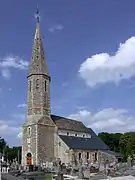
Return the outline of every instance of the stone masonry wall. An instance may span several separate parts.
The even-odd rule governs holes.
[[[77,162],[79,162],[79,153],[81,153],[81,160],[83,164],[87,163],[87,161],[90,162],[94,162],[95,160],[95,153],[97,153],[97,161],[98,159],[98,154],[96,150],[87,150],[79,149],[81,150],[77,149],[75,150],[73,151],[75,152],[73,152],[76,158]],[[89,154],[89,158],[87,160],[87,154]]]
[[[37,114],[42,115],[46,115],[50,116],[50,92],[49,77],[44,75],[32,75],[28,80],[28,115],[33,115]],[[46,85],[46,89],[45,87]]]
[[[31,135],[29,138],[28,133],[28,127],[24,127],[23,130],[22,146],[22,165],[26,165],[27,162],[26,161],[27,153],[31,153],[32,155],[32,160],[33,164],[36,164],[36,145],[37,141],[36,130],[36,125],[29,126],[31,129]]]
[[[116,157],[112,155],[105,153],[101,151],[99,151],[98,154],[100,163],[104,163],[106,161],[111,162],[109,163],[116,161],[117,161]]]
[[[37,136],[37,163],[40,164],[44,162],[49,161],[49,162],[54,160],[55,159],[54,156],[54,135],[55,127],[51,126],[43,125],[37,125],[37,133],[38,131]]]

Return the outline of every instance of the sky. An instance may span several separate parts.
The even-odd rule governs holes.
[[[49,73],[52,79],[51,84],[51,110],[52,114],[68,117],[82,121],[85,125],[92,128],[96,133],[103,132],[126,132],[135,130],[135,9],[135,0],[101,0],[103,1],[95,0],[73,0],[39,0],[25,0],[21,1],[15,0],[5,0],[1,1],[0,12],[0,136],[4,138],[10,146],[15,146],[21,144],[20,134],[22,125],[26,118],[27,104],[27,82],[28,68],[31,56],[33,40],[36,24],[35,15],[37,3],[40,11],[40,26]]]

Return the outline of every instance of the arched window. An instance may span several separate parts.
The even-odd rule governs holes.
[[[28,127],[28,135],[30,138],[31,134],[31,127]]]
[[[31,93],[31,81],[29,81],[29,90]]]
[[[87,152],[87,159],[89,159],[89,152]]]
[[[97,161],[97,151],[95,154],[95,161]]]
[[[27,153],[27,157],[32,157],[31,153]]]
[[[27,165],[32,165],[32,154],[30,153],[28,153],[26,157],[27,159],[26,158],[27,162]]]
[[[47,83],[45,79],[44,89],[45,87],[45,93],[47,89]]]
[[[79,153],[79,160],[81,160],[81,153]]]
[[[36,89],[39,89],[39,79],[36,79]]]

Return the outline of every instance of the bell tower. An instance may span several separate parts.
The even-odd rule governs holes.
[[[25,122],[24,123],[23,127],[22,150],[22,164],[25,165],[30,163],[31,161],[31,164],[39,165],[44,162],[48,161],[52,161],[54,158],[54,139],[55,125],[51,118],[50,113],[50,83],[51,79],[49,75],[44,54],[43,42],[42,41],[40,30],[40,21],[39,12],[37,8],[36,25],[36,29],[33,46],[32,50],[32,54],[29,68],[28,77],[28,94],[27,99],[28,97],[27,117]],[[30,160],[28,162],[27,159],[29,159]],[[29,158],[28,157],[29,154]]]

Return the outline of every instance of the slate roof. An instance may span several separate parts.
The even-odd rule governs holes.
[[[107,150],[102,150],[103,153],[105,153],[109,154],[118,158],[121,157],[123,157],[123,155],[119,153],[113,151]]]
[[[68,130],[80,132],[84,132],[89,133],[89,129],[81,122],[76,120],[69,119],[67,118],[54,115],[51,115],[51,117],[54,122],[58,128],[59,129]]]
[[[58,128],[59,129],[74,131],[78,132],[82,132],[89,133],[91,134],[91,138],[78,137],[72,136],[68,136],[60,135],[61,139],[72,149],[93,149],[93,150],[97,149],[102,150],[109,150],[109,148],[95,133],[91,128],[87,128],[82,122],[75,120],[70,119],[63,117],[62,117],[55,115],[51,115],[51,117],[54,122]]]
[[[60,138],[72,149],[81,149],[90,150],[88,149],[95,150],[109,150],[109,148],[103,141],[99,139],[97,135],[96,135],[92,129],[87,128],[91,134],[91,138],[85,138],[72,136],[68,136],[60,135]]]
[[[59,130],[60,129],[73,131],[80,132],[84,132],[89,133],[91,134],[91,138],[78,137],[74,136],[68,136],[60,135],[60,137],[67,145],[69,147],[72,149],[76,149],[93,150],[100,150],[105,153],[112,155],[118,158],[123,156],[119,153],[114,152],[109,150],[109,148],[96,134],[91,128],[87,128],[82,122],[76,120],[70,119],[63,117],[62,117],[55,115],[51,115],[51,118],[57,126]]]

